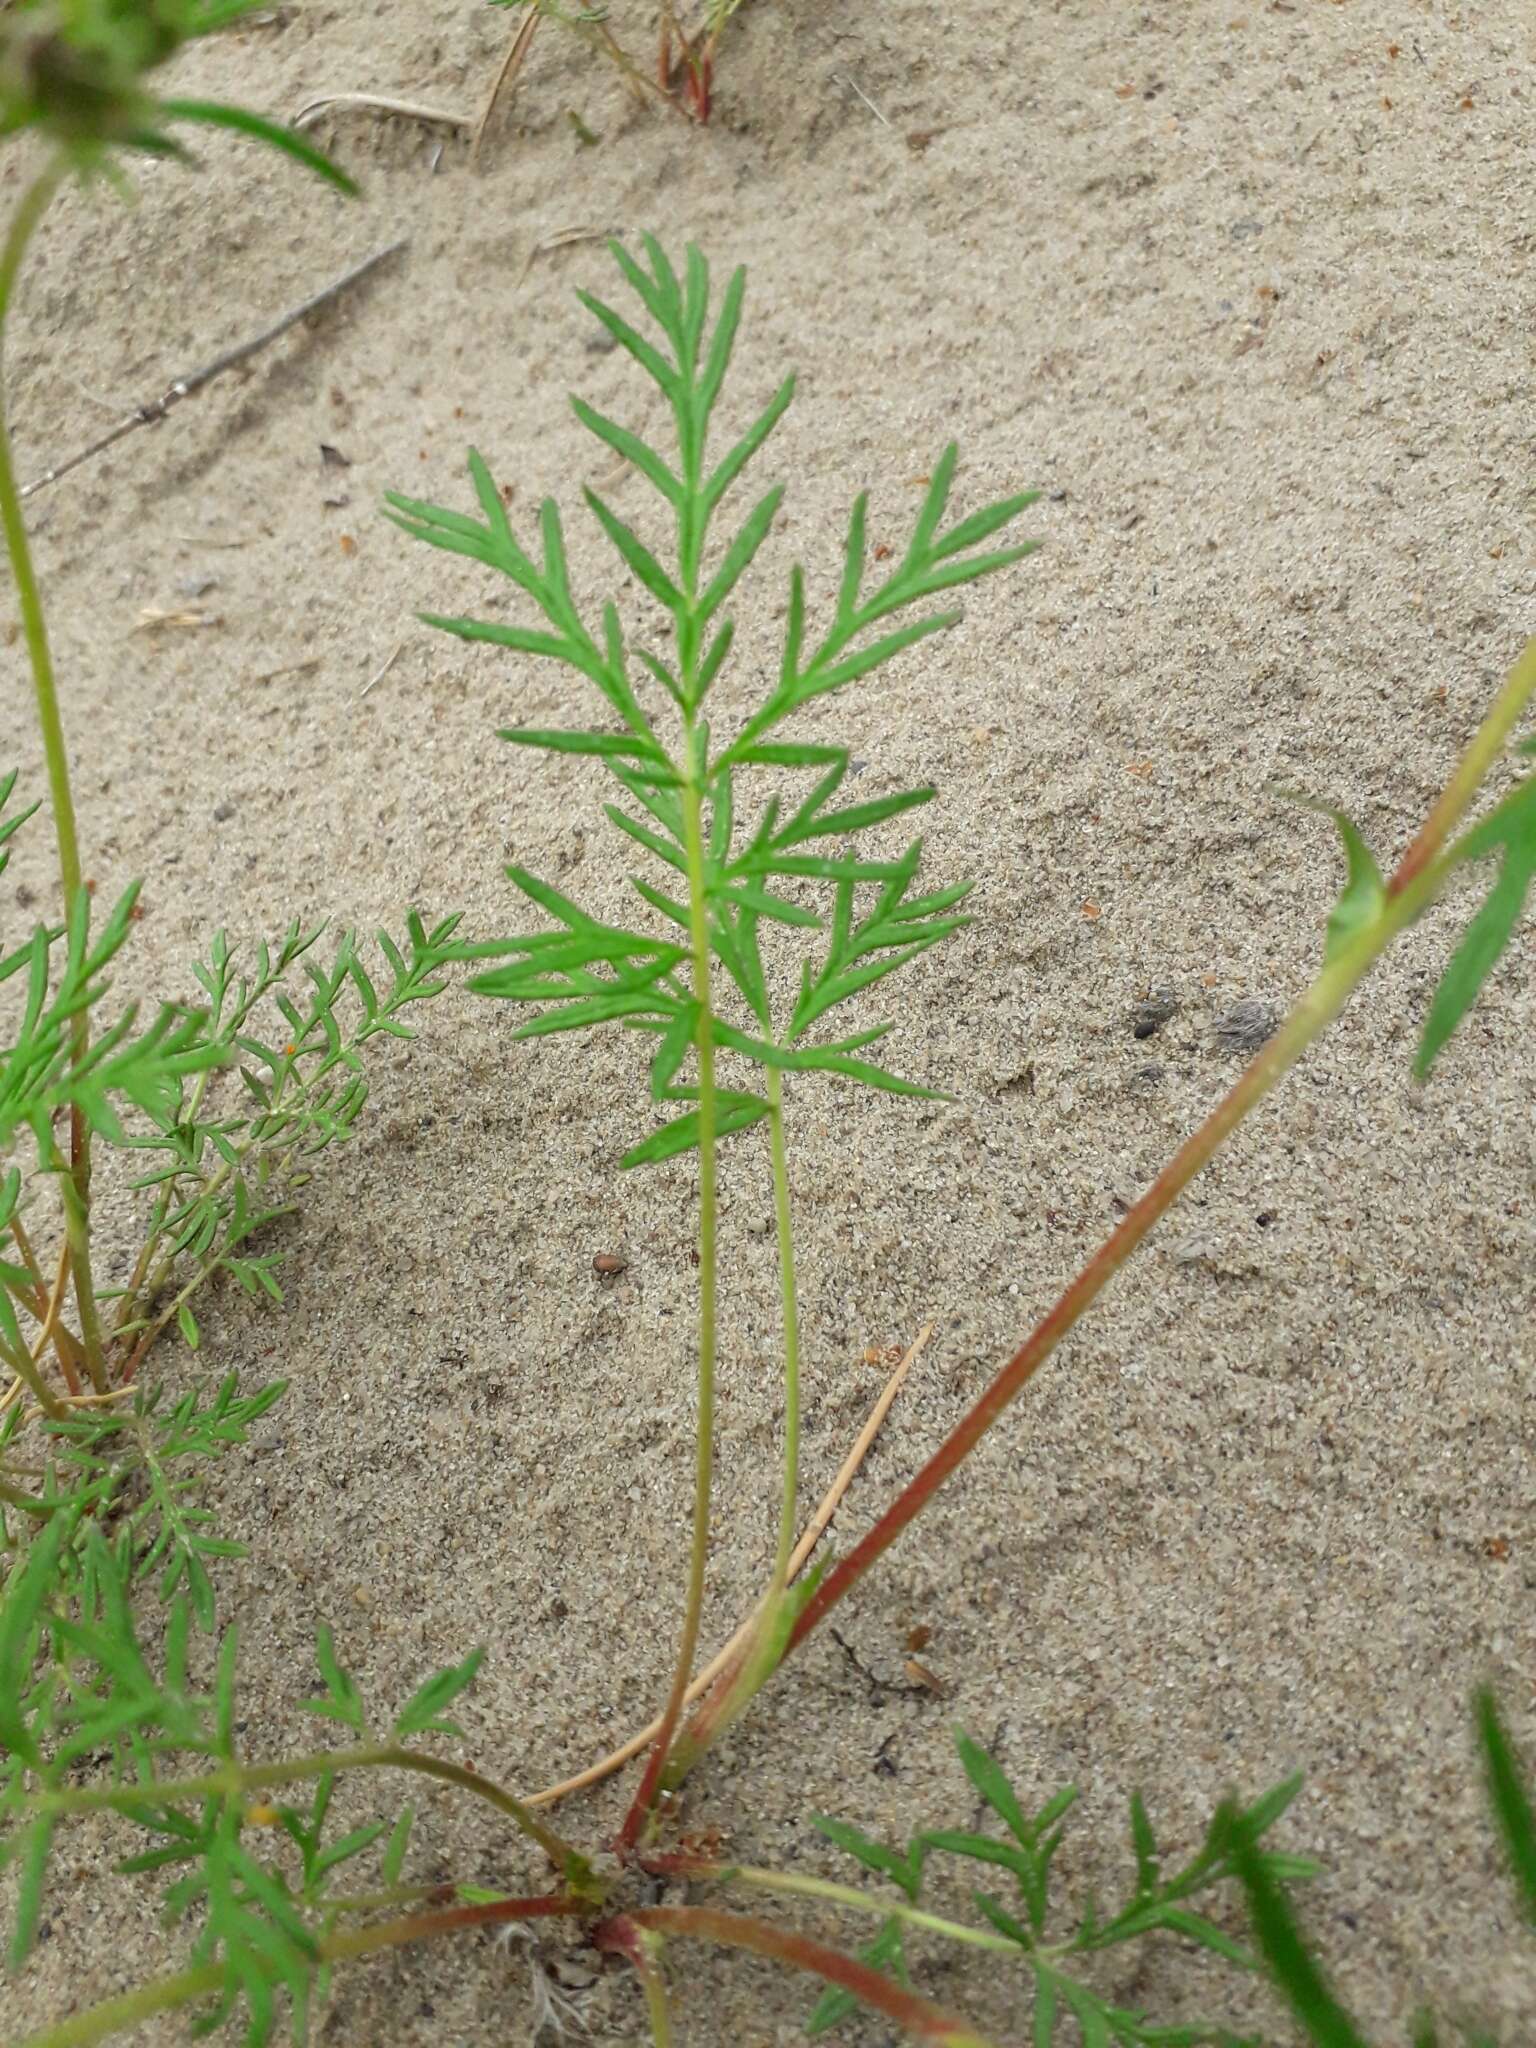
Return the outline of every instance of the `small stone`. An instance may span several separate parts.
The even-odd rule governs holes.
[[[749,1219],[746,1226],[749,1234],[755,1237],[764,1237],[770,1234],[773,1229],[773,1219],[771,1215],[762,1215]]]
[[[1149,1039],[1176,1013],[1178,1006],[1177,999],[1172,989],[1166,986],[1158,986],[1149,990],[1145,997],[1134,1005],[1130,1013],[1130,1021],[1134,1037],[1139,1040]]]
[[[603,1277],[610,1277],[618,1275],[626,1270],[628,1262],[626,1258],[616,1253],[603,1253],[595,1256],[592,1262],[594,1272]]]
[[[224,799],[215,806],[212,814],[215,822],[226,822],[235,815],[236,807],[233,803]]]

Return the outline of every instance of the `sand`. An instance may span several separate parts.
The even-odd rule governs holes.
[[[413,609],[499,611],[490,577],[408,543],[376,516],[388,486],[467,506],[465,444],[483,448],[525,528],[545,492],[567,505],[577,588],[646,616],[578,502],[614,465],[570,417],[567,391],[650,428],[658,407],[572,295],[613,281],[597,242],[545,245],[572,228],[692,238],[752,279],[729,412],[742,421],[793,364],[801,390],[761,470],[793,485],[750,592],[720,716],[749,704],[771,670],[791,559],[827,602],[848,500],[870,490],[872,542],[899,543],[939,447],[961,439],[960,507],[1033,483],[1039,556],[968,594],[958,629],[807,722],[851,742],[870,794],[930,779],[941,797],[923,818],[934,885],[976,875],[976,927],[909,975],[890,1060],[958,1101],[908,1107],[815,1080],[794,1088],[810,1494],[834,1471],[883,1378],[864,1355],[936,1331],[838,1525],[855,1536],[1241,1067],[1213,1027],[1241,999],[1287,1005],[1312,974],[1340,866],[1327,823],[1276,798],[1278,783],[1348,806],[1388,859],[1406,843],[1536,617],[1529,456],[1532,22],[1524,5],[1339,4],[823,6],[758,0],[729,34],[710,129],[631,107],[613,76],[547,26],[477,171],[462,139],[362,115],[317,130],[367,185],[355,206],[233,139],[206,145],[207,174],[151,166],[130,211],[101,194],[63,200],[27,277],[11,357],[21,468],[30,475],[396,235],[410,250],[325,316],[35,501],[92,872],[104,890],[145,878],[131,983],[181,992],[208,932],[269,933],[293,915],[399,928],[406,905],[462,910],[478,935],[523,927],[502,866],[517,859],[603,909],[625,898],[626,846],[602,823],[598,774],[505,749],[495,727],[590,716],[566,675],[430,634]],[[889,1835],[970,1816],[949,1728],[970,1728],[1037,1801],[1074,1779],[1084,1796],[1058,1865],[1066,1897],[1129,1884],[1124,1801],[1138,1785],[1173,1848],[1187,1847],[1222,1794],[1308,1774],[1284,1840],[1325,1860],[1308,1920],[1373,2038],[1396,2041],[1421,1998],[1471,2010],[1513,2043],[1536,2031],[1536,1950],[1522,1946],[1470,1759],[1468,1690],[1490,1677],[1534,1755],[1530,943],[1515,947],[1429,1085],[1409,1081],[1413,1036],[1469,895],[1424,922],[1223,1156],[923,1522],[818,1638],[693,1783],[685,1817],[740,1856],[847,1875],[807,1823],[821,1809]],[[640,1046],[619,1034],[513,1045],[513,1012],[453,994],[378,1062],[369,1117],[288,1226],[284,1308],[213,1298],[199,1356],[167,1345],[157,1369],[177,1389],[230,1368],[292,1388],[213,1486],[222,1527],[251,1548],[219,1581],[243,1645],[245,1738],[261,1754],[311,1738],[312,1631],[325,1621],[380,1715],[434,1668],[487,1645],[458,1753],[525,1789],[580,1767],[650,1713],[665,1683],[679,1602],[690,1458],[693,1174],[618,1175],[617,1157],[650,1123]],[[510,34],[504,13],[400,0],[358,11],[302,4],[196,52],[177,84],[290,114],[320,92],[367,89],[476,113]],[[725,1331],[711,1642],[749,1603],[772,1546],[777,1316],[762,1148],[740,1140],[724,1159]],[[476,1937],[343,1971],[319,2039],[482,2048],[530,2038],[529,1948]],[[106,1874],[128,1832],[81,1827],[62,1856],[40,1952],[6,1996],[11,2036],[177,1964],[148,1887]],[[793,2043],[811,1994],[758,1966],[695,1949],[676,1964],[688,2043]],[[1203,2012],[1294,2038],[1262,1989],[1169,1941],[1110,1963],[1096,1981],[1162,2020]],[[410,1870],[518,1884],[538,1874],[503,1828],[429,1794]],[[1020,1985],[937,1955],[924,1984],[1013,2043],[1028,2030]],[[633,1982],[578,1952],[557,1962],[594,2040],[642,2037]],[[2,885],[16,925],[49,882],[37,831]],[[906,1636],[919,1625],[944,1696],[903,1687]],[[568,1808],[566,1826],[600,1841],[621,1810],[616,1792]],[[1133,1006],[1164,985],[1179,1009],[1150,1041],[1133,1037]],[[216,624],[143,629],[142,612],[192,607]],[[626,517],[650,511],[635,476],[613,491]]]

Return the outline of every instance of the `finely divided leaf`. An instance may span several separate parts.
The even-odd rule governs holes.
[[[457,1665],[443,1670],[417,1690],[398,1715],[394,1725],[394,1733],[400,1740],[411,1734],[430,1732],[462,1735],[463,1731],[456,1723],[446,1718],[445,1710],[473,1681],[486,1652],[478,1648]]]
[[[696,1149],[700,1140],[699,1115],[696,1109],[672,1121],[624,1154],[619,1164],[626,1169],[658,1162]],[[723,1137],[745,1129],[770,1114],[770,1104],[764,1099],[741,1091],[716,1090],[716,1137]]]

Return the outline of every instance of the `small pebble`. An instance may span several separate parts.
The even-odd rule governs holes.
[[[1149,1039],[1177,1012],[1178,1004],[1173,990],[1165,986],[1156,986],[1131,1009],[1130,1018],[1133,1036],[1139,1040]]]
[[[236,807],[232,802],[225,800],[215,806],[212,815],[215,822],[225,822],[235,815]]]
[[[628,1262],[622,1255],[611,1253],[603,1253],[595,1256],[592,1262],[594,1272],[600,1276],[609,1277],[619,1274],[626,1270]]]
[[[769,1215],[763,1215],[749,1219],[746,1226],[749,1234],[755,1237],[763,1237],[769,1235],[773,1228],[773,1218]]]

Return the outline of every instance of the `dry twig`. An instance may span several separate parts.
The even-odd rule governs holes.
[[[531,9],[518,28],[474,127],[470,144],[470,161],[472,166],[478,165],[485,132],[503,95],[520,71],[537,28],[540,17],[537,11]]]
[[[325,114],[364,110],[384,113],[415,120],[429,126],[445,126],[461,132],[471,126],[467,116],[421,103],[367,93],[345,92],[319,96],[305,105],[288,124],[296,131],[311,126]]]
[[[526,280],[538,258],[561,248],[581,243],[606,239],[609,231],[601,227],[574,226],[552,232],[533,245],[526,259],[518,280],[519,290]]]
[[[114,427],[63,462],[52,467],[24,487],[20,495],[24,500],[139,429],[161,422],[178,403],[201,390],[216,377],[250,359],[306,317],[333,300],[408,245],[403,238],[381,248],[256,335],[215,357],[201,368],[173,381],[161,396],[134,409]]]

